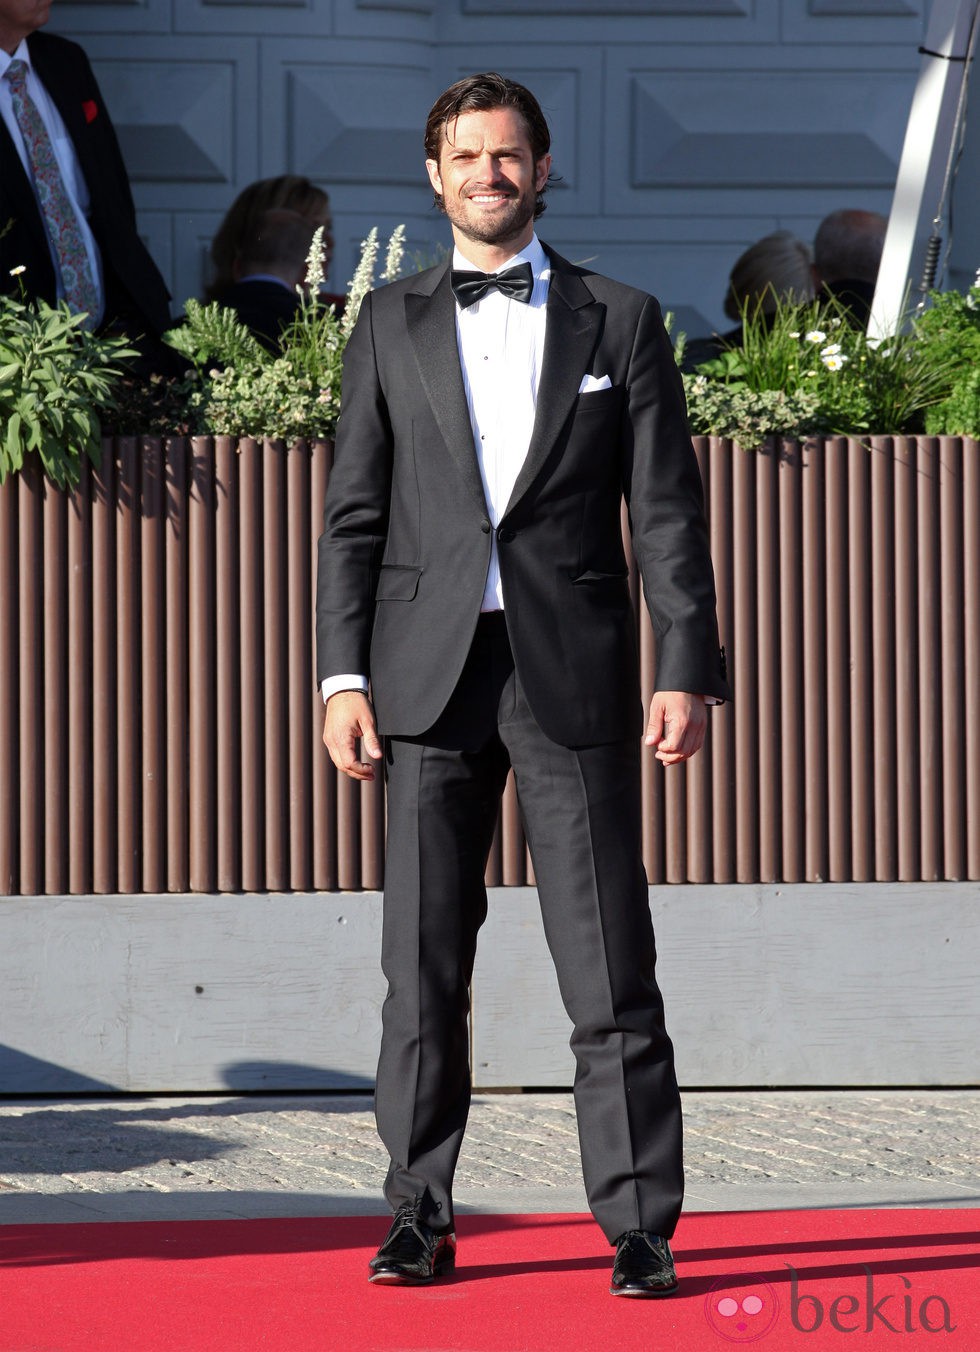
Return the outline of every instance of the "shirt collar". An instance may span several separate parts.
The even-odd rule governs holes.
[[[536,281],[550,276],[551,265],[548,256],[535,233],[526,247],[496,268],[496,273],[502,273],[524,262],[529,263]],[[456,245],[453,252],[452,267],[459,269],[473,269],[477,266],[465,256]]]
[[[12,54],[8,54],[5,49],[0,49],[0,80],[4,77],[10,64],[14,60],[22,60],[30,71],[32,67],[27,38],[24,38]]]

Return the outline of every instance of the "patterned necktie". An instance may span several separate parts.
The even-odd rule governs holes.
[[[56,258],[64,295],[73,311],[88,313],[92,324],[99,313],[99,297],[92,275],[78,220],[61,175],[50,138],[37,108],[28,95],[26,84],[27,64],[19,59],[10,62],[5,75],[11,87],[14,114],[27,151],[36,192],[48,236]]]
[[[533,272],[530,264],[525,262],[503,273],[488,273],[453,269],[451,273],[451,285],[455,296],[461,308],[466,308],[482,299],[492,289],[496,289],[506,296],[529,304],[533,290]]]

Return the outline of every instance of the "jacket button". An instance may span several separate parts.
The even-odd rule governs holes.
[[[508,528],[500,528],[497,533],[497,537],[500,542],[506,543],[515,540],[515,532]]]
[[[481,531],[486,534],[490,532],[492,528],[491,523],[489,519],[484,518],[481,524]]]

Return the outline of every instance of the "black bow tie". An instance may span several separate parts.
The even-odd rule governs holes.
[[[525,262],[501,274],[453,269],[451,273],[451,286],[459,305],[464,309],[481,300],[494,287],[507,297],[526,303],[530,303],[534,280],[531,265]]]

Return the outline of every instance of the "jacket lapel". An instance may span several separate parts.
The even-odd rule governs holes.
[[[549,289],[544,357],[538,389],[534,426],[526,458],[518,475],[505,515],[513,510],[543,467],[572,409],[583,375],[587,372],[600,331],[606,307],[595,300],[576,269],[549,249],[552,273]]]
[[[462,376],[456,335],[455,302],[450,283],[449,262],[423,277],[417,287],[405,295],[406,322],[421,380],[444,441],[469,489],[486,513],[486,501],[473,443],[473,436]]]

